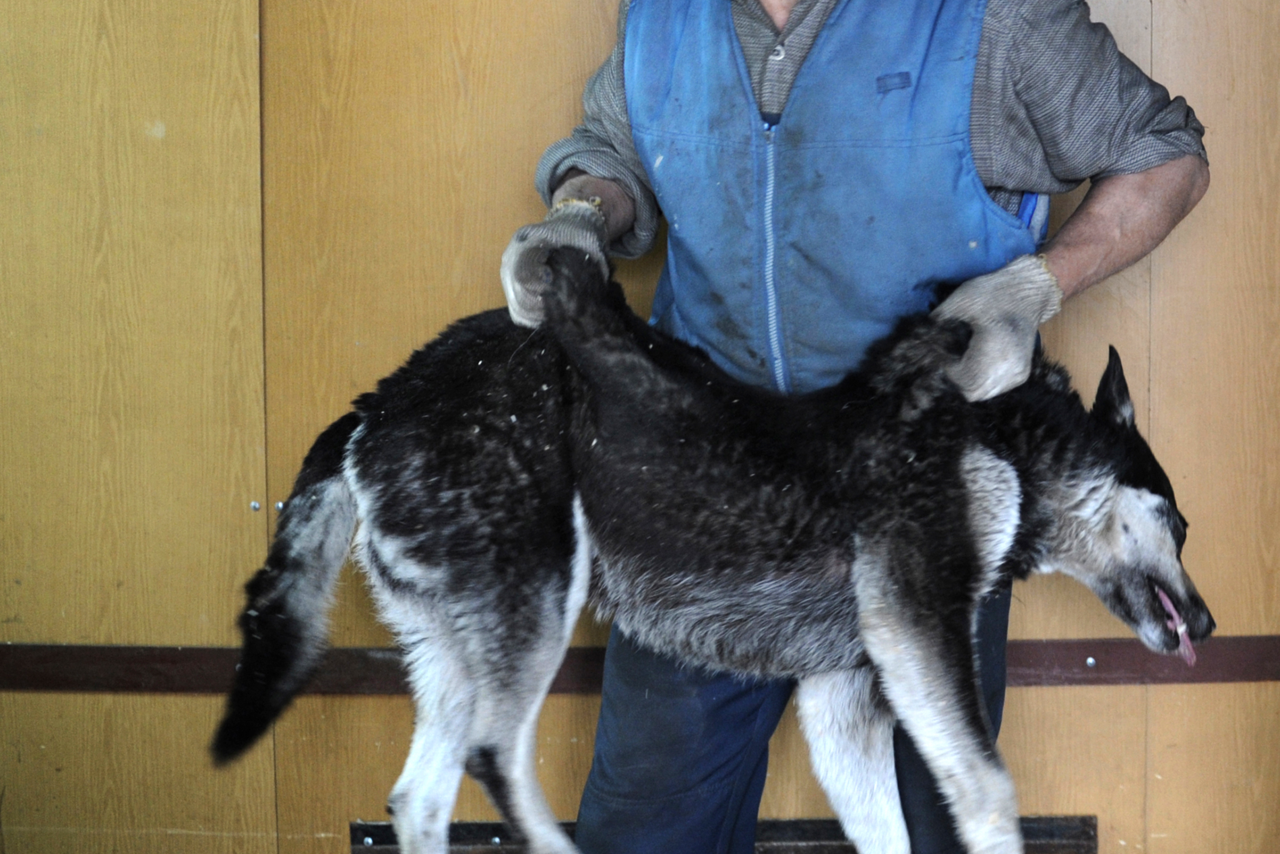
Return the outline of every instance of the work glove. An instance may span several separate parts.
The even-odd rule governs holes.
[[[946,371],[969,401],[985,400],[1022,384],[1029,376],[1038,327],[1059,312],[1063,295],[1053,274],[1048,270],[1043,256],[1024,255],[996,271],[964,282],[932,312],[935,318],[963,320],[971,326],[973,334],[965,355]]]
[[[603,275],[608,278],[609,272],[605,249],[607,240],[606,221],[598,198],[584,199],[567,198],[555,203],[542,222],[523,227],[516,232],[501,259],[501,278],[511,318],[517,325],[536,328],[544,319],[543,295],[549,286],[551,274],[546,262],[551,250],[561,247],[581,249],[599,263]]]

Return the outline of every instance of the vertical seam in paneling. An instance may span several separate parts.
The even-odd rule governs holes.
[[[1142,842],[1145,851],[1151,852],[1150,808],[1150,792],[1153,769],[1151,763],[1151,750],[1150,746],[1151,734],[1151,700],[1152,686],[1146,684],[1143,688],[1143,713],[1144,717],[1142,799]]]
[[[1155,289],[1154,274],[1155,270],[1153,258],[1149,254],[1145,260],[1147,269],[1146,282],[1146,322],[1147,326],[1146,347],[1146,409],[1144,422],[1149,440],[1153,445],[1156,440],[1155,408],[1154,399],[1154,358],[1155,350],[1153,339],[1155,334],[1154,313],[1154,295]]]
[[[1149,253],[1145,261],[1147,265],[1146,321],[1147,372],[1146,423],[1149,438],[1153,445],[1156,439],[1154,371],[1155,337],[1154,308],[1156,283],[1153,253]],[[1143,686],[1143,766],[1142,789],[1142,847],[1147,852],[1151,852],[1150,804],[1152,775],[1151,744],[1151,686]],[[1148,41],[1149,75],[1155,73],[1154,0],[1148,0]]]
[[[1155,329],[1154,318],[1155,268],[1153,254],[1149,252],[1145,260],[1147,267],[1146,319],[1148,328],[1146,341],[1147,351],[1147,367],[1146,424],[1151,440],[1155,442],[1154,399],[1154,341]],[[1153,76],[1155,71],[1154,0],[1148,0],[1148,53],[1149,69],[1148,74]]]
[[[263,478],[264,494],[262,498],[267,523],[266,540],[262,545],[264,553],[269,546],[274,510],[270,480],[270,456],[268,422],[269,393],[267,385],[269,381],[267,339],[268,330],[267,303],[267,245],[265,237],[267,225],[267,209],[265,175],[266,153],[265,93],[264,6],[268,0],[256,0],[257,21],[259,155],[259,194],[260,216],[259,242],[260,248],[260,292],[262,367],[262,430],[264,474]],[[279,782],[280,772],[275,727],[269,732],[271,751],[271,790],[274,820],[274,849],[277,854],[281,851],[281,824]]]
[[[275,728],[273,725],[270,732],[272,759],[271,765],[272,773],[272,791],[274,798],[275,836],[275,848],[276,854],[280,854],[281,848],[281,817],[279,785],[280,771],[278,757],[277,741]]]
[[[267,215],[265,167],[267,153],[265,143],[266,130],[265,115],[265,51],[263,45],[264,21],[263,6],[269,0],[257,0],[258,33],[259,109],[259,150],[260,260],[262,355],[262,386],[264,493],[262,498],[268,529],[262,546],[264,554],[270,543],[274,506],[271,500],[269,429],[269,400],[268,385],[270,374],[267,363],[268,355],[267,341],[268,329],[267,298],[267,243],[265,237],[267,226]]]

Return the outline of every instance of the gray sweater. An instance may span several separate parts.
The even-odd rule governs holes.
[[[1092,23],[1084,0],[989,0],[983,24],[971,104],[971,145],[977,171],[994,200],[1015,213],[1023,193],[1062,193],[1087,179],[1142,171],[1191,153],[1205,158],[1202,126],[1182,97],[1174,98],[1120,52],[1106,26]],[[620,183],[636,202],[636,225],[610,248],[619,257],[637,257],[652,248],[660,213],[633,145],[623,77],[624,39],[628,0],[620,0],[616,47],[584,89],[584,120],[569,137],[550,146],[537,166],[536,185],[546,201],[567,170],[574,168]],[[733,3],[733,18],[761,113],[767,117],[781,114],[799,69],[837,0],[799,0],[780,34],[757,0],[706,0]]]

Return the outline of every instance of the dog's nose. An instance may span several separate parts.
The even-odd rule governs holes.
[[[1192,602],[1191,614],[1188,615],[1187,623],[1189,633],[1193,641],[1201,641],[1208,637],[1216,628],[1216,622],[1207,607],[1199,597],[1195,597]]]

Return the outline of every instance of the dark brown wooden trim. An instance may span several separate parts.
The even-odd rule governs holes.
[[[1280,635],[1216,637],[1197,648],[1199,662],[1190,669],[1177,657],[1152,654],[1133,639],[1011,641],[1008,648],[1008,684],[1012,687],[1078,685],[1124,685],[1280,681]],[[220,694],[229,687],[239,652],[230,648],[162,647],[0,644],[0,691],[47,691],[137,693]],[[338,695],[391,695],[408,693],[395,649],[337,648],[330,651],[307,693]],[[600,647],[571,647],[550,691],[556,694],[592,694],[600,691],[604,652]]]
[[[1014,686],[1178,684],[1280,681],[1280,635],[1215,637],[1196,647],[1197,664],[1189,668],[1178,656],[1153,654],[1135,639],[1011,641],[1008,648],[1008,685]]]
[[[222,693],[229,687],[239,650],[218,648],[65,645],[14,645],[0,645],[0,691],[49,691],[133,693]]]

